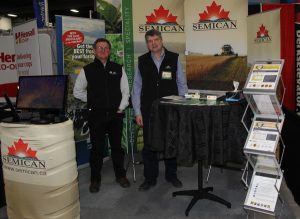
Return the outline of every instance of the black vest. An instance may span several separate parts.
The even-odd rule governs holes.
[[[84,66],[85,75],[88,83],[87,90],[87,103],[89,108],[96,109],[100,109],[108,111],[117,111],[121,101],[122,97],[120,87],[120,83],[122,75],[122,66],[116,63],[112,62],[108,60],[105,67],[103,65],[99,60],[95,58],[93,63],[87,64],[89,65]]]
[[[177,70],[178,54],[169,51],[165,49],[165,56],[161,64],[160,68],[158,73],[157,68],[151,56],[151,52],[146,53],[138,58],[138,67],[140,71],[142,80],[141,101],[141,108],[142,112],[146,110],[146,111],[150,110],[153,101],[164,96],[174,95],[178,95],[178,89],[176,81]],[[163,79],[163,74],[168,76],[172,75],[167,79]]]

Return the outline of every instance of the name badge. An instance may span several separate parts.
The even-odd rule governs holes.
[[[164,79],[171,80],[172,78],[172,73],[167,71],[163,71],[162,74],[162,79]]]

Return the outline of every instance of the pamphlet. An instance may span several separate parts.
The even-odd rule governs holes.
[[[255,150],[265,152],[270,152],[274,153],[275,152],[279,136],[279,129],[281,128],[276,126],[281,126],[280,123],[275,122],[263,121],[254,121],[253,128],[252,128],[247,142],[245,146],[245,149]]]
[[[279,175],[260,175],[257,173],[253,176],[251,184],[248,191],[247,197],[244,204],[246,208],[248,205],[249,207],[256,208],[260,209],[264,211],[273,212],[275,211],[276,204],[278,196],[278,192],[277,189],[279,190],[281,183],[282,179],[282,175],[278,176]]]
[[[281,63],[279,64],[254,64],[251,74],[250,78],[247,83],[246,88],[251,89],[255,89],[272,90],[276,87],[276,83],[278,79],[281,69]]]

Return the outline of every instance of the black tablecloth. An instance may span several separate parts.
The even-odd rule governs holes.
[[[283,110],[285,114],[285,119],[284,124],[282,130],[282,138],[285,145],[285,150],[282,162],[282,166],[281,166],[284,171],[285,180],[294,197],[294,199],[300,207],[300,180],[299,176],[300,162],[299,156],[300,152],[299,143],[300,123],[300,116],[284,107],[283,106]],[[283,149],[283,144],[280,148]]]
[[[171,102],[167,103],[163,100],[158,100],[153,103],[150,117],[149,138],[149,143],[151,146],[151,150],[162,152],[166,158],[176,157],[178,165],[187,166],[191,166],[198,160],[203,160],[205,164],[209,164],[224,165],[229,162],[242,163],[245,161],[243,153],[243,147],[247,137],[247,133],[241,121],[245,108],[247,102],[242,102],[219,105],[211,102],[207,102],[202,105],[185,105],[175,104]],[[247,117],[248,121],[251,118]]]

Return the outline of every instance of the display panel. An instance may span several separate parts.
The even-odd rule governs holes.
[[[19,81],[18,92],[16,102],[16,109],[35,110],[56,110],[61,111],[65,109],[66,100],[67,92],[67,83],[68,77],[65,75],[51,75],[47,76],[20,76]]]

